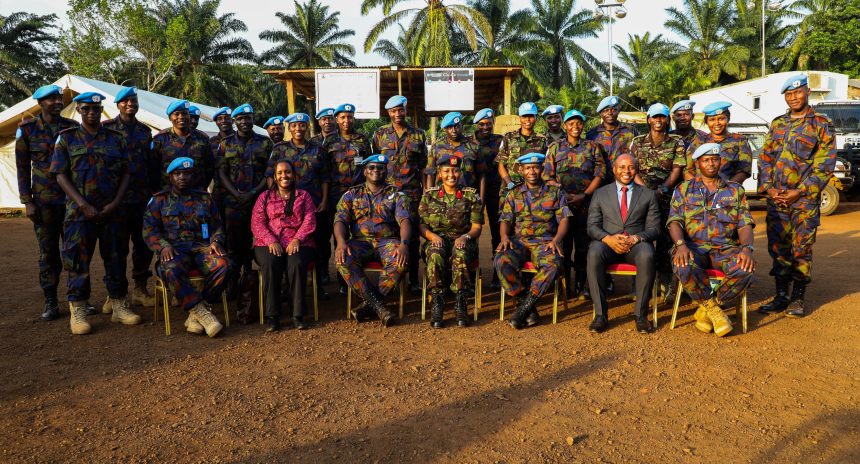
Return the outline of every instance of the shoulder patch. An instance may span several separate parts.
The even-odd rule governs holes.
[[[16,139],[20,139],[23,135],[23,132],[21,128],[17,128],[15,136]]]

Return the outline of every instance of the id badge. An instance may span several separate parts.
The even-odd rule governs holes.
[[[202,238],[204,239],[208,239],[209,237],[209,231],[208,224],[202,224]]]

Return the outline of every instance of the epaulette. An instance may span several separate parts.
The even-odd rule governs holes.
[[[464,192],[470,193],[477,194],[478,190],[472,187],[463,187],[462,190]]]
[[[666,134],[670,137],[668,138],[674,139],[677,141],[679,141],[683,139],[682,137],[676,134],[668,133],[670,134]]]
[[[168,188],[163,189],[153,194],[153,198],[155,198],[157,196],[166,196],[169,194],[170,190],[169,186]]]
[[[439,186],[436,186],[432,187],[425,189],[425,193],[435,192],[440,190],[443,187]]]
[[[69,127],[61,130],[56,134],[59,136],[65,133],[74,131],[78,129],[78,127],[76,126],[74,127]]]
[[[124,137],[124,133],[121,131],[117,129],[110,127],[103,126],[107,131],[112,132],[116,135],[123,137]]]
[[[27,118],[18,123],[18,127],[23,127],[27,125],[33,124],[36,122],[36,118]]]

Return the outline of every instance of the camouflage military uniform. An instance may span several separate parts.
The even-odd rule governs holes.
[[[594,178],[602,178],[606,176],[606,166],[602,150],[596,142],[580,139],[574,147],[566,138],[549,146],[544,164],[543,177],[545,181],[552,181],[558,184],[563,192],[568,195],[584,193]],[[569,230],[563,241],[564,260],[566,271],[570,269],[572,264],[579,279],[584,279],[586,275],[587,252],[590,240],[587,233],[587,221],[590,199],[588,196],[584,202],[577,207],[571,209],[572,216]],[[571,264],[571,255],[575,245],[575,253]]]
[[[736,297],[753,283],[754,273],[743,270],[736,256],[742,251],[739,247],[738,230],[746,226],[755,227],[749,211],[744,191],[740,184],[719,179],[718,189],[710,193],[700,177],[696,176],[692,180],[684,182],[675,189],[671,202],[671,207],[667,224],[677,222],[684,231],[685,241],[693,256],[689,266],[673,268],[685,290],[694,302],[703,302],[715,295],[720,302],[728,302]],[[725,279],[712,291],[706,269],[718,269],[726,275]]]
[[[681,137],[682,141],[684,145],[685,153],[688,149],[694,139],[707,136],[707,133],[703,131],[697,129],[691,128],[688,134],[684,135],[680,133],[675,129],[669,131],[669,135],[675,135]]]
[[[454,245],[455,240],[470,231],[472,224],[483,224],[483,206],[479,196],[474,188],[459,188],[454,195],[446,194],[444,187],[435,187],[424,191],[419,208],[420,222],[443,239],[443,245],[435,248],[430,241],[425,241],[421,247],[425,262],[429,289],[442,288],[446,270],[451,269],[451,290],[456,293],[467,289],[470,282],[469,265],[478,259],[478,245],[476,240],[469,240],[463,249],[457,249]]]
[[[349,189],[364,182],[363,167],[355,164],[372,154],[370,143],[364,135],[359,133],[353,133],[350,140],[346,140],[338,132],[326,138],[324,149],[332,166],[329,170],[331,178],[329,197],[332,207],[328,209],[333,212],[342,195]]]
[[[449,154],[454,155],[461,159],[460,170],[461,175],[460,184],[465,187],[471,187],[477,191],[480,188],[479,177],[486,173],[486,165],[484,161],[478,154],[478,146],[474,143],[472,139],[462,136],[457,147],[450,143],[447,138],[440,138],[432,145],[424,173],[431,176],[436,180],[438,160],[444,155]]]
[[[54,175],[49,172],[55,142],[60,131],[79,126],[76,121],[60,117],[55,125],[46,124],[40,113],[36,118],[20,123],[17,131],[15,148],[18,188],[21,203],[33,203],[38,210],[37,217],[38,221],[34,225],[39,251],[38,265],[40,286],[46,299],[56,300],[62,263],[60,253],[60,243],[63,233],[63,223],[65,215],[65,194],[57,183]]]
[[[557,133],[553,133],[548,131],[544,136],[546,137],[548,146],[552,145],[552,144],[560,141],[566,139],[567,135],[564,131]]]
[[[750,177],[752,170],[752,153],[746,137],[742,135],[731,133],[727,133],[725,138],[721,141],[717,142],[711,134],[706,134],[693,140],[687,149],[686,158],[687,156],[686,171],[688,175],[694,175],[698,172],[696,166],[692,159],[692,156],[696,149],[705,143],[719,143],[721,146],[720,154],[721,164],[719,171],[719,176],[725,180],[729,180],[738,173],[742,172]]]
[[[320,133],[310,138],[309,141],[317,144],[321,146],[321,147],[325,146],[326,140],[327,137],[324,134]],[[329,134],[329,136],[338,134],[335,132],[336,133]]]
[[[380,295],[385,296],[391,292],[400,280],[406,266],[397,265],[393,255],[400,244],[399,224],[405,220],[409,220],[409,198],[392,185],[385,185],[380,192],[374,195],[364,184],[349,189],[341,198],[337,206],[334,221],[343,223],[352,235],[347,244],[349,251],[346,255],[343,263],[336,266],[348,285],[361,297],[367,301],[369,284],[362,267],[372,261],[380,262],[384,269],[379,278],[378,287]]]
[[[175,134],[173,127],[161,131],[153,137],[151,148],[153,162],[149,172],[154,179],[153,191],[168,188],[170,184],[166,169],[173,160],[179,157],[187,157],[193,159],[197,178],[192,188],[206,189],[213,178],[216,166],[214,153],[211,149],[209,138],[202,132],[195,130],[191,130],[188,136],[183,137]]]
[[[496,134],[491,134],[487,139],[482,139],[475,135],[474,140],[478,147],[478,156],[482,160],[486,167],[485,182],[485,198],[482,199],[486,207],[486,211],[490,229],[492,250],[495,250],[498,246],[500,241],[499,222],[499,209],[500,197],[494,193],[501,190],[501,178],[498,171],[498,160],[499,150],[503,136]]]
[[[87,202],[100,211],[116,198],[122,178],[128,172],[129,164],[125,139],[122,133],[103,127],[95,135],[91,135],[81,127],[63,130],[57,137],[49,171],[54,175],[65,174],[76,189]],[[79,206],[72,199],[67,199],[64,227],[64,243],[62,253],[64,268],[68,274],[68,301],[88,301],[90,294],[90,263],[97,244],[105,267],[104,283],[111,299],[120,299],[126,297],[128,284],[120,242],[125,236],[123,214],[121,207],[110,217],[99,223],[86,219]]]
[[[228,258],[210,253],[209,248],[212,241],[224,244],[226,239],[218,211],[210,195],[202,190],[194,190],[182,195],[175,193],[170,188],[154,194],[148,205],[144,217],[143,235],[150,249],[159,255],[164,247],[172,247],[176,255],[172,261],[158,263],[157,272],[179,302],[183,310],[189,311],[204,299],[211,303],[216,303],[228,271],[229,263]],[[189,273],[194,270],[199,271],[205,279],[202,295],[189,279]]]
[[[497,253],[494,259],[494,267],[506,292],[513,296],[519,295],[524,288],[521,282],[520,270],[526,262],[532,262],[538,271],[531,283],[530,292],[538,297],[544,294],[562,270],[563,258],[551,252],[546,251],[542,248],[554,238],[561,220],[571,216],[563,191],[557,186],[543,183],[538,191],[532,192],[525,184],[517,186],[508,193],[503,202],[499,220],[509,224],[513,227],[512,248]]]
[[[220,176],[213,174],[212,196],[222,218],[224,218],[225,214],[223,200],[227,194],[220,182]],[[213,155],[213,161],[215,167],[219,166],[220,160],[219,149],[221,142],[228,136],[236,132],[232,132],[223,137],[220,133],[209,138],[210,149]]]
[[[631,125],[619,121],[616,128],[612,130],[606,129],[602,122],[595,127],[587,131],[585,138],[588,140],[597,142],[603,150],[604,160],[607,170],[607,175],[604,183],[607,184],[614,180],[614,175],[611,168],[616,158],[623,153],[627,153],[631,142],[638,134],[635,128]]]
[[[638,160],[639,175],[647,188],[657,192],[658,203],[660,208],[661,224],[665,224],[668,219],[671,200],[671,191],[663,188],[673,169],[677,167],[684,168],[687,162],[683,141],[679,136],[668,134],[664,140],[659,146],[655,146],[650,133],[633,138],[628,152]],[[665,228],[661,228],[660,238],[656,241],[655,254],[655,269],[659,272],[668,274],[672,271],[671,256],[672,240]]]
[[[511,179],[515,184],[522,183],[523,179],[518,170],[519,165],[516,161],[520,156],[529,153],[538,153],[545,154],[547,150],[547,140],[544,136],[534,133],[530,136],[526,137],[522,135],[519,129],[509,132],[504,135],[500,145],[497,160],[497,164],[504,165]],[[506,185],[500,186],[500,199],[505,198],[507,193]]]
[[[827,184],[835,169],[836,157],[832,124],[828,117],[809,108],[804,118],[792,119],[789,114],[775,118],[772,123],[759,160],[759,192],[765,195],[768,189],[798,189],[802,194],[797,201],[786,208],[778,207],[773,201],[768,200],[766,220],[769,252],[773,260],[771,275],[807,282],[811,280],[812,249],[820,221],[819,211],[820,203],[820,194]]]
[[[147,169],[152,165],[150,149],[152,137],[149,127],[138,121],[129,126],[122,122],[120,118],[116,117],[103,122],[103,126],[122,133],[125,137],[128,154],[128,160],[130,176],[130,183],[124,199],[124,229],[126,236],[120,241],[120,252],[124,269],[129,252],[129,240],[133,243],[132,262],[132,276],[134,281],[140,284],[145,284],[151,275],[150,268],[153,255],[143,239],[142,234],[142,220],[146,204],[151,197],[150,180]]]

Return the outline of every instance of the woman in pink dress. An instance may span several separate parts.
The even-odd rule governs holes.
[[[287,289],[285,289],[292,306],[294,327],[301,330],[309,328],[303,319],[306,313],[305,292],[308,262],[313,259],[314,249],[313,233],[316,226],[314,203],[309,193],[296,187],[296,177],[293,165],[287,161],[280,161],[275,165],[274,182],[269,189],[259,196],[253,209],[251,228],[254,238],[255,258],[261,270],[265,306],[266,332],[279,331],[282,302],[282,283],[286,274]]]

